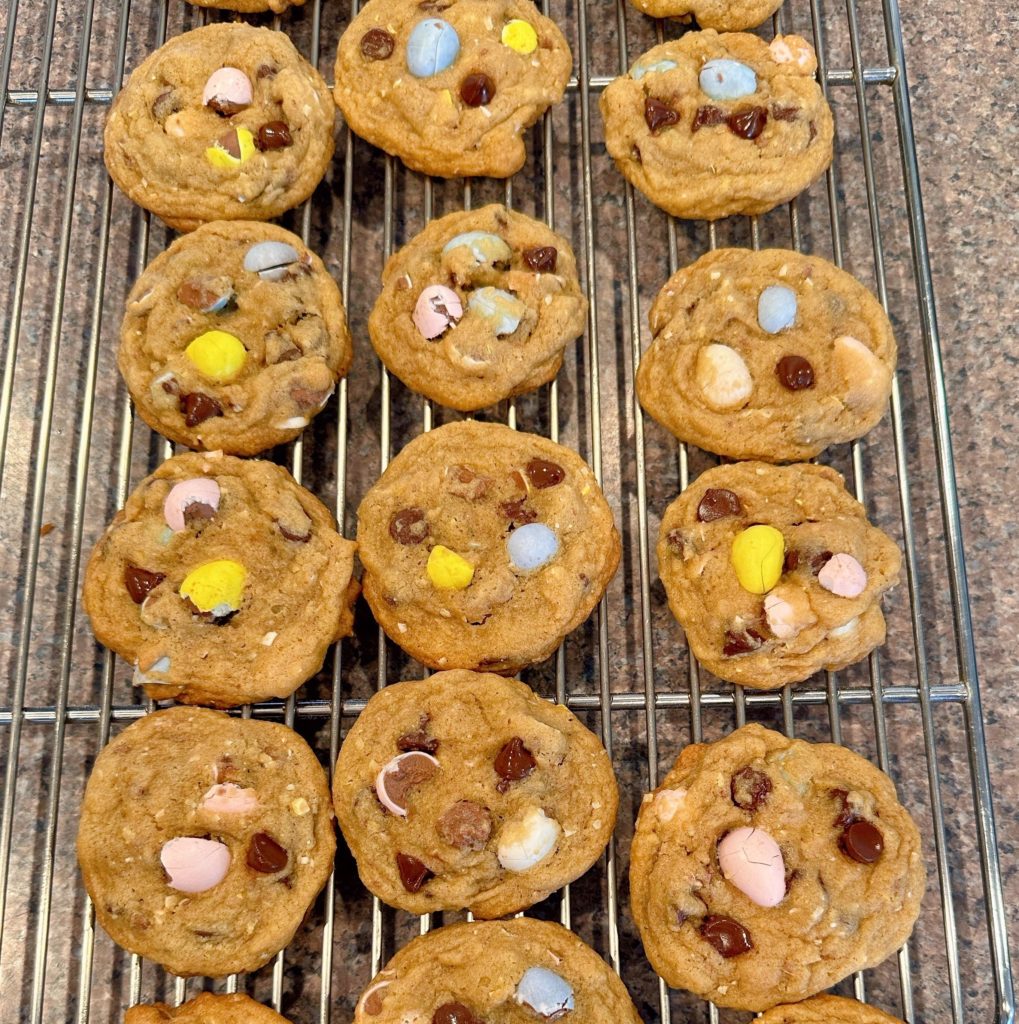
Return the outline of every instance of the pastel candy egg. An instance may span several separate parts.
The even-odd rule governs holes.
[[[474,574],[474,566],[456,553],[442,545],[435,545],[429,555],[426,567],[427,575],[434,586],[440,589],[460,590],[470,585]]]
[[[209,562],[194,569],[186,576],[179,589],[180,597],[189,599],[201,612],[210,612],[215,616],[225,616],[239,609],[242,601],[247,572],[244,566],[232,560],[223,559]]]
[[[522,815],[511,820],[504,825],[499,838],[497,853],[500,864],[508,870],[518,872],[527,870],[546,858],[554,850],[562,831],[558,822],[548,817],[542,808],[531,807]]]
[[[227,66],[215,71],[208,79],[203,90],[203,104],[210,107],[223,116],[231,116],[252,103],[252,84],[247,75],[238,68]]]
[[[380,802],[391,813],[398,817],[406,818],[408,814],[408,793],[415,786],[430,779],[439,768],[440,762],[428,752],[413,750],[398,755],[385,764],[376,775],[375,790]]]
[[[453,290],[441,285],[429,285],[419,294],[412,316],[414,324],[425,339],[430,340],[439,336],[450,326],[459,322],[463,315],[463,307],[459,297]]]
[[[867,574],[860,562],[849,553],[835,553],[821,569],[818,574],[818,582],[825,589],[838,596],[852,598],[859,596],[867,586]]]
[[[480,264],[489,263],[505,263],[511,260],[512,252],[507,243],[500,237],[492,233],[480,231],[471,231],[457,235],[444,245],[442,253],[448,253],[462,246],[469,247],[476,263]]]
[[[714,343],[702,347],[697,355],[695,367],[695,379],[707,404],[716,410],[727,411],[741,408],[749,399],[753,390],[753,381],[748,367],[740,354],[730,346]]]
[[[564,978],[552,971],[542,967],[532,967],[525,972],[517,986],[514,998],[517,1003],[528,1006],[540,1016],[548,1020],[555,1019],[574,1009],[575,1004],[573,988]]]
[[[718,860],[723,876],[757,905],[764,907],[775,907],[784,899],[786,891],[784,860],[779,846],[768,833],[760,829],[740,827],[726,834],[717,847]]]
[[[429,18],[418,23],[411,32],[406,49],[406,59],[409,71],[416,77],[423,78],[438,74],[453,64],[460,52],[460,42],[456,29],[443,19]]]
[[[468,303],[470,310],[488,321],[496,337],[512,334],[518,327],[522,318],[526,312],[527,306],[513,295],[505,290],[489,286],[478,289],[471,294]]]
[[[205,377],[218,383],[230,382],[241,372],[247,358],[247,353],[242,343],[236,336],[222,330],[214,330],[205,333],[194,339],[186,348],[184,354],[196,369]]]
[[[788,584],[778,586],[766,595],[764,601],[764,609],[769,629],[778,639],[785,640],[793,639],[806,628],[815,624],[817,620],[806,593],[799,587]]]
[[[263,241],[253,245],[246,251],[243,264],[245,270],[256,273],[265,280],[278,281],[283,279],[291,266],[299,262],[300,257],[294,246],[278,241]]]
[[[729,59],[714,59],[705,63],[700,71],[699,80],[701,90],[714,100],[734,100],[754,93],[757,88],[757,78],[755,72],[744,63]]]
[[[168,876],[168,885],[179,891],[191,893],[203,892],[219,884],[225,877],[230,866],[231,856],[226,845],[218,841],[194,837],[179,837],[170,840],[163,845],[160,854],[160,861]]]
[[[731,550],[731,562],[740,584],[746,591],[757,594],[765,594],[776,585],[782,574],[785,550],[784,536],[777,528],[759,523],[742,531],[734,539]]]
[[[559,543],[555,533],[546,525],[539,523],[529,523],[521,526],[511,532],[506,542],[507,554],[512,564],[518,569],[531,570],[541,567],[553,558],[559,550]]]
[[[834,365],[844,384],[843,403],[852,410],[887,398],[890,385],[890,372],[887,366],[862,342],[849,334],[835,338],[833,345]]]
[[[191,506],[197,504],[206,506],[214,512],[218,510],[221,494],[220,487],[213,478],[192,478],[178,483],[172,487],[164,502],[164,519],[172,531],[178,532],[186,529],[185,511]]]
[[[758,321],[761,329],[770,334],[776,334],[794,324],[797,313],[797,298],[793,289],[780,285],[767,286],[761,293],[758,302]]]
[[[252,157],[256,151],[253,133],[246,128],[238,127],[229,130],[219,137],[214,144],[205,150],[206,157],[211,164],[219,169],[230,170],[234,169]]]
[[[205,793],[199,806],[200,810],[218,814],[239,814],[250,813],[258,808],[259,802],[254,790],[241,787],[233,783],[222,783],[213,786]]]
[[[674,69],[678,66],[676,61],[668,59],[663,59],[647,64],[635,64],[630,71],[630,75],[633,80],[641,80],[646,74],[663,73]]]
[[[537,48],[538,42],[537,33],[530,23],[521,19],[513,19],[504,26],[501,35],[501,42],[521,55],[527,55],[531,53]]]

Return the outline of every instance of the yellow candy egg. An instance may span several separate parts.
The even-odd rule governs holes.
[[[784,535],[777,529],[768,525],[755,525],[744,530],[734,538],[731,550],[731,562],[740,584],[746,590],[755,594],[765,594],[777,584],[782,574],[785,554]]]
[[[247,569],[238,562],[224,559],[206,563],[194,569],[186,576],[179,589],[180,596],[189,599],[201,611],[223,616],[240,608],[247,576]]]
[[[195,368],[205,377],[219,383],[229,382],[238,376],[246,362],[247,352],[239,339],[230,333],[220,330],[213,330],[204,333],[193,340],[185,349],[185,355]]]
[[[253,133],[247,128],[239,127],[229,131],[219,138],[213,146],[208,147],[205,151],[206,157],[211,164],[219,169],[230,170],[235,168],[250,158],[256,151]]]
[[[474,573],[473,565],[456,553],[441,545],[436,545],[430,552],[426,568],[427,574],[433,585],[440,589],[458,590],[466,588],[472,581]]]
[[[521,19],[513,19],[504,26],[501,35],[501,42],[518,53],[524,55],[530,54],[537,48],[538,42],[537,33],[531,24]]]

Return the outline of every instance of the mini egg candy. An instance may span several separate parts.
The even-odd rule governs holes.
[[[213,146],[208,147],[205,151],[206,157],[211,164],[219,169],[230,170],[235,169],[253,156],[256,151],[254,137],[251,131],[242,127],[236,127],[229,130],[219,137]]]
[[[224,276],[202,276],[186,279],[177,290],[177,299],[184,305],[204,313],[221,313],[230,306],[234,298],[234,293],[231,280]]]
[[[167,885],[181,892],[194,893],[203,892],[219,884],[225,877],[229,869],[231,857],[228,847],[223,842],[197,837],[179,837],[168,840],[161,848],[160,861],[168,877]]]
[[[460,40],[455,28],[443,19],[429,18],[418,23],[411,32],[406,48],[406,61],[411,74],[419,78],[426,78],[440,73],[452,65],[456,60],[460,50]]]
[[[826,590],[840,597],[853,598],[857,597],[866,589],[868,576],[860,562],[850,554],[842,552],[833,555],[818,572],[818,583]]]
[[[193,340],[185,349],[184,354],[194,367],[205,377],[218,383],[224,383],[235,379],[244,367],[247,357],[247,353],[241,341],[235,336],[225,331],[214,330],[203,333]]]
[[[547,816],[541,807],[530,807],[520,816],[509,820],[503,827],[499,837],[497,856],[500,863],[505,869],[516,872],[527,870],[543,860],[553,852],[559,840],[562,830],[558,822]]]
[[[753,391],[753,380],[745,361],[735,349],[721,343],[712,343],[701,348],[697,354],[694,373],[696,381],[707,404],[717,410],[726,411],[741,408],[749,399]]]
[[[527,310],[527,305],[509,292],[488,285],[473,292],[468,301],[469,309],[487,321],[497,337],[512,334],[518,327]]]
[[[222,559],[206,563],[194,569],[186,576],[179,589],[180,596],[190,600],[202,613],[210,613],[216,617],[224,617],[240,609],[247,577],[247,569],[236,561]]]
[[[713,100],[734,100],[753,94],[757,89],[757,78],[755,72],[747,65],[731,59],[714,59],[705,63],[700,72],[699,79],[701,90]]]
[[[731,563],[741,586],[750,593],[765,594],[775,586],[782,575],[785,552],[784,534],[771,525],[757,524],[742,531],[733,540],[731,551]]]
[[[227,66],[217,69],[208,79],[203,90],[203,105],[208,106],[224,117],[232,116],[252,103],[252,84],[247,75],[238,68]]]
[[[674,69],[678,66],[676,61],[668,59],[663,59],[646,64],[636,64],[631,68],[630,73],[631,78],[638,81],[648,74],[664,73]]]
[[[434,586],[439,589],[458,590],[465,589],[472,581],[474,573],[473,565],[456,553],[442,545],[436,545],[431,551],[428,558],[426,568],[427,575]]]
[[[759,828],[741,827],[728,832],[718,844],[717,853],[720,868],[724,877],[756,904],[763,907],[773,907],[779,904],[786,896],[785,867],[780,847],[767,832]]]
[[[295,248],[287,243],[275,241],[265,241],[254,244],[246,251],[243,262],[244,269],[257,274],[263,279],[276,282],[282,280],[293,265],[299,263],[300,257]]]
[[[506,542],[507,554],[514,567],[524,570],[531,570],[542,567],[555,556],[559,549],[559,543],[555,533],[546,525],[539,523],[530,523],[521,526],[511,532]]]
[[[164,518],[169,528],[176,533],[187,529],[187,509],[194,505],[204,506],[210,511],[201,518],[211,518],[219,507],[221,492],[219,485],[214,479],[203,477],[181,481],[172,487],[164,502]]]
[[[426,340],[431,340],[440,336],[451,326],[459,322],[463,315],[463,307],[459,297],[453,290],[441,285],[429,285],[419,294],[412,316],[413,321],[418,330]]]
[[[483,264],[508,263],[512,257],[512,251],[506,242],[496,234],[482,231],[471,231],[457,235],[443,246],[443,253],[448,253],[460,247],[468,247],[478,265]]]
[[[761,293],[758,302],[758,321],[761,329],[770,334],[776,334],[794,324],[798,306],[796,294],[792,289],[782,285],[767,286]]]
[[[520,19],[512,19],[504,26],[501,33],[501,42],[516,52],[522,55],[527,55],[533,52],[537,48],[538,42],[537,34],[533,26],[527,21]]]
[[[527,970],[518,982],[514,998],[517,1003],[528,1006],[541,1017],[547,1020],[554,1020],[573,1010],[575,1006],[574,991],[569,982],[555,972],[543,967],[532,967]]]

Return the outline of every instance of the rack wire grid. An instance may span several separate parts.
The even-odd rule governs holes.
[[[414,174],[340,127],[334,165],[311,201],[284,219],[323,255],[342,288],[357,349],[355,369],[301,440],[272,454],[329,504],[350,537],[357,503],[395,451],[414,435],[454,416],[410,393],[381,369],[366,339],[366,321],[384,259],[434,215],[497,200],[540,217],[572,239],[591,304],[587,328],[552,385],[483,414],[573,445],[593,464],[623,529],[623,564],[598,610],[549,663],[523,673],[538,692],[567,704],[603,737],[621,782],[620,824],[605,857],[587,875],[529,912],[570,926],[622,974],[646,1022],[745,1020],[663,986],[644,958],[627,906],[627,851],[637,806],[686,742],[717,738],[751,718],[798,736],[844,742],[891,773],[923,832],[929,882],[916,934],[897,957],[838,986],[911,1021],[1013,1020],[1013,990],[943,378],[897,0],[789,0],[765,31],[796,31],[812,39],[838,126],[837,157],[827,177],[790,205],[760,218],[732,218],[713,225],[671,221],[623,182],[605,152],[596,105],[600,89],[644,50],[683,28],[646,19],[621,0],[541,0],[570,39],[578,70],[565,99],[530,132],[529,163],[511,180],[433,181]],[[119,323],[128,287],[170,234],[112,188],[101,163],[101,130],[108,104],[127,71],[170,36],[210,17],[177,1],[9,2],[2,9],[0,196],[8,225],[1,252],[5,326],[0,421],[0,593],[3,597],[4,775],[0,832],[0,1015],[5,1021],[120,1021],[125,1006],[158,998],[175,1004],[205,988],[249,992],[300,1023],[350,1020],[358,993],[400,944],[456,915],[415,918],[386,909],[366,894],[342,845],[332,879],[293,944],[256,975],[184,982],[114,946],[96,926],[75,866],[74,839],[84,780],[109,736],[152,708],[131,685],[130,669],[94,643],[78,603],[83,559],[131,487],[173,450],[136,419],[114,365]],[[724,244],[789,246],[829,257],[871,285],[893,318],[901,350],[889,417],[864,440],[824,455],[904,551],[905,581],[888,601],[888,643],[858,666],[773,693],[747,692],[709,677],[689,656],[655,573],[650,554],[661,510],[712,458],[678,444],[640,414],[632,376],[647,338],[646,309],[667,276],[708,249]],[[331,768],[345,730],[376,687],[423,672],[385,639],[361,604],[353,637],[337,645],[322,672],[289,701],[244,708],[241,713],[283,721],[301,731]],[[283,28],[329,79],[337,40],[359,4],[316,0],[282,18],[253,19]]]

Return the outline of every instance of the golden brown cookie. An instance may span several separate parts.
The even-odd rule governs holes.
[[[268,462],[239,459],[217,453],[189,453],[168,460],[138,486],[94,548],[85,573],[83,601],[97,639],[136,665],[135,680],[153,698],[224,707],[288,695],[320,669],[329,645],[351,631],[357,584],[351,579],[355,544],[341,537],[327,508],[283,469]]]
[[[562,99],[573,63],[567,42],[555,23],[541,14],[530,0],[443,0],[422,4],[415,0],[369,0],[341,37],[337,58],[335,100],[352,131],[401,160],[411,169],[442,177],[476,176],[507,177],[519,170],[526,160],[523,133],[549,107]]]
[[[722,1006],[758,1011],[813,995],[856,971],[876,966],[906,942],[918,917],[925,881],[919,833],[886,774],[845,747],[792,740],[754,723],[714,743],[687,746],[659,788],[644,798],[635,828],[630,865],[631,908],[650,962],[668,984],[689,990]],[[823,1014],[801,1019],[832,1021],[840,1018]]]
[[[715,467],[700,475],[668,508],[662,518],[658,546],[659,571],[674,615],[683,627],[692,652],[705,667],[720,678],[758,689],[770,689],[803,680],[822,668],[833,672],[857,661],[885,641],[885,623],[880,604],[881,596],[898,581],[901,559],[897,546],[885,533],[868,523],[865,508],[846,491],[838,473],[827,467],[803,463],[780,468],[755,461]]]
[[[383,289],[368,320],[372,344],[387,368],[413,389],[446,406],[470,412],[533,389],[552,379],[561,367],[564,347],[583,332],[588,304],[578,283],[575,257],[567,240],[532,218],[495,204],[476,210],[450,214],[431,223],[388,261],[382,275]]]
[[[500,921],[451,924],[416,938],[396,954],[363,992],[355,1009],[354,1024],[523,1024],[530,1021],[564,1020],[574,1024],[640,1024],[640,1019],[621,980],[593,950],[559,924],[527,918]]]
[[[279,724],[231,717],[208,709],[176,707],[147,715],[124,730],[100,753],[86,787],[77,842],[78,862],[100,924],[120,946],[157,962],[174,974],[219,976],[257,970],[290,941],[331,872],[335,842],[327,779],[313,752],[295,732]]]
[[[600,104],[605,124],[605,144],[621,173],[651,201],[675,216],[713,220],[734,214],[761,214],[798,195],[825,171],[832,159],[833,123],[831,112],[815,79],[816,59],[811,45],[797,35],[777,36],[770,44],[748,33],[721,34],[707,29],[663,43],[644,53],[626,74],[614,80],[602,93]]]
[[[124,1024],[165,1024],[169,1021],[179,1024],[288,1024],[287,1020],[270,1008],[240,993],[219,995],[208,992],[202,992],[194,998],[176,1007],[161,1003],[135,1005],[127,1009],[124,1016]]]
[[[428,667],[477,669],[509,674],[549,656],[569,632],[585,620],[599,601],[619,562],[620,543],[610,510],[592,472],[579,455],[547,439],[498,424],[466,421],[451,423],[419,436],[403,449],[364,498],[358,510],[358,539],[365,595],[378,622],[393,641]]]
[[[850,441],[867,433],[885,415],[898,351],[888,318],[877,299],[853,277],[823,259],[786,250],[721,249],[710,252],[672,276],[659,293],[649,316],[653,342],[641,361],[635,385],[643,408],[680,439],[729,458],[786,461],[811,459],[831,444]]]
[[[275,217],[308,198],[325,173],[333,152],[334,106],[323,78],[300,54],[284,33],[239,23],[222,22],[201,27],[171,39],[139,65],[114,100],[104,130],[104,156],[110,176],[129,197],[179,231],[190,231],[204,222],[222,219],[264,220]]]
[[[828,995],[820,995],[798,1003],[776,1006],[769,1010],[758,1018],[759,1024],[904,1024],[901,1020],[871,1006],[851,999]]]
[[[374,695],[345,738],[334,772],[333,793],[337,817],[365,885],[385,902],[413,913],[467,909],[480,918],[501,917],[529,907],[584,873],[603,852],[615,824],[618,793],[609,757],[600,742],[567,708],[542,700],[524,683],[490,674],[450,670],[422,680],[389,685]]]
[[[209,223],[178,239],[150,263],[131,289],[122,326],[118,365],[141,417],[155,430],[174,441],[190,447],[251,456],[295,438],[328,401],[338,379],[348,372],[353,353],[340,292],[320,259],[293,234],[275,225],[246,221]]]
[[[679,18],[683,20],[694,18],[701,29],[713,29],[724,32],[734,32],[757,27],[778,10],[783,0],[631,0],[635,7],[650,16],[657,18]]]

